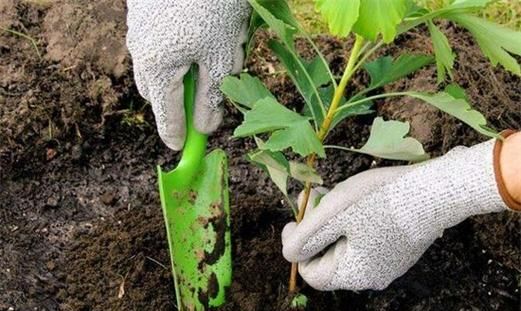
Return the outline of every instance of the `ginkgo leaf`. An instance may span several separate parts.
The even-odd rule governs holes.
[[[334,116],[331,128],[334,128],[342,121],[347,118],[355,116],[365,115],[375,112],[371,109],[373,106],[373,101],[369,101],[362,104],[354,106],[350,108],[344,109],[339,110]],[[335,90],[333,86],[330,86],[319,89],[319,92],[324,102],[331,103],[333,99]],[[339,108],[342,108],[345,103],[346,105],[346,100],[343,96],[339,103]],[[353,101],[361,99],[360,97],[354,97],[350,99]],[[325,106],[329,108],[329,105]]]
[[[371,129],[370,137],[367,142],[362,148],[353,150],[359,152],[382,158],[394,160],[419,161],[427,159],[428,157],[423,148],[422,144],[415,139],[410,137],[405,136],[409,134],[410,126],[409,122],[387,121],[380,117],[375,119]]]
[[[447,38],[434,24],[432,21],[428,21],[428,27],[430,32],[433,45],[435,52],[437,68],[438,76],[438,83],[444,82],[447,72],[451,78],[453,78],[452,73],[453,65],[454,67],[455,56]]]
[[[234,136],[239,137],[251,136],[276,130],[287,127],[288,124],[292,124],[298,122],[307,121],[307,119],[288,109],[273,99],[267,98],[256,102],[251,111],[250,111],[245,114],[244,122],[234,131]]]
[[[252,162],[260,167],[267,172],[270,177],[275,184],[284,195],[287,196],[287,182],[289,174],[289,163],[281,152],[272,152],[268,150],[256,150],[249,153],[247,158]],[[258,145],[260,146],[264,143],[262,142]]]
[[[434,59],[430,56],[426,55],[418,55],[404,54],[393,61],[393,57],[387,56],[381,57],[371,62],[364,65],[364,67],[368,72],[371,78],[371,83],[369,87],[370,89],[374,89],[396,81],[404,77],[433,62]]]
[[[322,178],[317,174],[316,170],[302,163],[294,161],[288,161],[281,152],[273,152],[265,149],[265,142],[258,138],[255,139],[260,149],[250,152],[247,156],[248,160],[261,168],[267,173],[278,188],[287,196],[287,187],[288,177],[291,177],[303,183],[308,182],[318,184],[322,184],[323,182]]]
[[[264,98],[256,103],[251,110],[245,113],[244,118],[244,122],[234,131],[234,137],[244,137],[251,136],[263,133],[271,133],[270,137],[263,147],[271,151],[281,151],[290,148],[295,152],[302,156],[306,156],[315,153],[321,157],[325,157],[325,153],[322,145],[311,125],[308,118],[302,116],[295,112],[288,109],[272,98]]]
[[[284,10],[280,11],[280,7],[275,5],[275,6],[264,3],[264,4],[259,3],[259,1],[255,0],[247,0],[253,8],[256,13],[270,28],[272,30],[289,46],[293,48],[294,46],[294,35],[298,32],[297,23],[294,19],[292,15],[290,10]],[[269,1],[275,3],[277,2],[286,3],[286,1]]]
[[[359,16],[360,0],[315,0],[315,4],[316,8],[321,14],[327,23],[328,24],[330,33],[337,36],[346,37],[351,31]]]
[[[481,113],[473,109],[466,98],[464,90],[455,85],[451,85],[443,92],[432,94],[416,92],[408,92],[408,95],[420,99],[453,116],[470,126],[483,135],[491,137],[498,137],[498,134],[487,126],[487,120]]]
[[[506,69],[518,75],[521,75],[521,68],[518,62],[510,53],[521,56],[521,32],[516,31],[509,29],[488,21],[484,19],[469,15],[460,14],[448,15],[447,18],[452,20],[469,30],[475,38],[484,54],[487,56],[493,65],[501,64]]]
[[[326,85],[332,82],[329,73],[327,69],[324,65],[321,59],[317,56],[309,62],[303,61],[305,68],[314,84],[314,88],[318,88],[324,85]]]
[[[289,75],[305,101],[312,114],[314,122],[315,129],[318,129],[318,125],[323,121],[326,111],[317,91],[318,84],[335,83],[335,82],[328,66],[323,57],[319,57],[309,64],[303,60],[295,49],[294,40],[294,35],[302,30],[287,8],[287,4],[276,4],[276,2],[282,2],[286,3],[286,1],[263,0],[248,0],[254,9],[255,13],[275,32],[280,40],[270,40],[269,46],[285,67]]]
[[[317,174],[316,170],[306,165],[306,164],[294,161],[289,161],[290,169],[290,175],[295,179],[302,182],[309,182],[317,184],[324,184],[322,178]]]
[[[325,153],[321,144],[311,126],[307,120],[295,122],[284,128],[273,132],[273,133],[266,143],[266,148],[273,151],[281,151],[290,148],[295,152],[304,157],[314,153],[318,154],[321,157],[325,157]]]
[[[304,99],[309,109],[316,124],[320,124],[324,118],[326,113],[324,106],[319,94],[316,86],[325,82],[325,74],[327,73],[320,64],[316,63],[313,65],[304,63],[300,57],[293,53],[286,46],[275,40],[270,40],[269,46],[282,63],[287,70],[288,74]],[[329,77],[326,78],[329,82]],[[307,70],[314,70],[311,72]]]
[[[404,33],[411,29],[424,23],[428,23],[437,18],[447,18],[450,16],[460,15],[480,10],[492,2],[496,1],[498,0],[458,0],[454,1],[442,1],[444,2],[441,6],[437,5],[438,9],[431,10],[419,7],[409,2],[409,10],[406,14],[406,20],[398,26],[398,34]]]
[[[232,101],[247,108],[251,109],[256,102],[266,97],[275,98],[273,95],[257,77],[252,77],[250,74],[242,73],[239,78],[232,76],[226,77],[221,85],[221,91]]]
[[[407,0],[362,0],[360,7],[358,21],[353,25],[353,31],[365,38],[372,41],[376,41],[380,34],[383,38],[384,42],[389,43],[393,41],[397,34],[397,27],[403,20],[408,9]]]
[[[375,104],[371,101],[367,101],[367,102],[344,109],[339,110],[335,115],[332,124],[332,128],[336,127],[338,124],[347,118],[357,116],[367,115],[375,112],[372,108]],[[358,97],[356,100],[364,98],[362,97]],[[339,107],[342,108],[342,106]]]
[[[453,9],[459,9],[478,8],[482,8],[486,6],[495,0],[454,0],[448,7],[448,8]]]
[[[465,90],[456,84],[451,84],[447,85],[444,91],[453,97],[457,99],[460,99],[470,102],[470,100]]]
[[[256,10],[253,10],[250,21],[247,46],[247,51],[249,54],[252,40],[255,33],[258,29],[266,25],[270,22],[272,23],[278,20],[284,23],[290,27],[290,32],[294,32],[299,26],[288,5],[287,1],[259,0],[250,3],[255,8],[262,7],[266,11],[262,11],[260,15]],[[266,12],[270,13],[268,17],[266,17]],[[291,39],[291,36],[286,37]],[[286,32],[284,29],[284,35]]]

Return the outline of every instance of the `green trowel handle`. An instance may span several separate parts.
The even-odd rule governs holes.
[[[186,138],[181,160],[175,170],[168,174],[168,178],[172,186],[179,190],[187,188],[193,180],[201,165],[206,154],[207,146],[208,136],[197,131],[194,125],[193,117],[196,92],[197,76],[197,65],[192,65],[192,66],[184,78],[184,103],[186,119]]]
[[[174,279],[176,286],[176,296],[179,310],[202,311],[222,305],[225,301],[227,288],[231,285],[232,270],[231,249],[230,217],[227,158],[225,152],[218,149],[206,155],[207,136],[200,133],[194,127],[193,112],[196,93],[197,67],[193,66],[184,78],[184,100],[187,134],[182,157],[177,167],[172,172],[164,172],[158,167],[159,188],[169,247]]]

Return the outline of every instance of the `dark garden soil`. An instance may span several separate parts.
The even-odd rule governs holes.
[[[156,184],[155,165],[160,164],[172,167],[177,155],[164,147],[156,133],[150,107],[139,96],[133,82],[131,64],[124,45],[125,25],[125,5],[123,0],[33,1],[1,0],[0,5],[0,310],[174,310],[174,291],[168,266],[167,248]],[[513,212],[472,218],[447,231],[408,273],[383,291],[348,292],[344,291],[321,293],[303,285],[302,290],[310,299],[309,310],[520,310],[521,218]],[[281,256],[280,231],[291,218],[291,214],[271,182],[243,158],[244,153],[253,147],[252,141],[230,140],[232,131],[240,122],[240,114],[229,106],[224,124],[212,140],[212,147],[224,147],[230,158],[230,171],[234,264],[234,279],[228,305],[222,310],[285,310],[289,266]],[[495,129],[521,127],[521,79],[490,66],[466,33],[450,25],[444,25],[459,56],[454,79],[467,89],[472,102],[485,113]],[[376,102],[377,115],[411,121],[413,132],[433,155],[441,155],[458,144],[471,145],[485,140],[466,126],[421,103],[406,99]],[[248,64],[249,71],[261,77],[285,104],[297,108],[303,105],[290,81],[281,74],[276,60],[265,47],[267,36],[262,34]],[[319,168],[328,187],[370,167],[396,164],[359,155],[332,152]],[[359,146],[367,136],[372,115],[349,120],[332,134],[329,142],[349,146]],[[403,51],[428,52],[432,46],[422,31],[402,35],[385,53],[395,55]],[[393,89],[436,90],[435,67],[430,66],[404,82],[395,83]],[[317,42],[338,72],[343,65],[342,55],[351,44],[320,36]],[[2,29],[16,30],[31,36],[37,43],[41,59],[29,40]],[[311,56],[309,46],[298,44],[304,55]],[[356,78],[355,87],[368,80],[362,75]],[[291,190],[294,196],[300,189],[297,184]]]

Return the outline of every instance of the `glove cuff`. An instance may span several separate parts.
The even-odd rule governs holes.
[[[521,203],[514,199],[507,189],[502,174],[500,162],[500,157],[503,145],[503,140],[498,139],[495,144],[494,149],[494,155],[493,159],[494,167],[494,171],[499,193],[507,207],[515,211],[521,211]],[[505,139],[517,131],[511,130],[506,130],[501,133],[501,136]]]

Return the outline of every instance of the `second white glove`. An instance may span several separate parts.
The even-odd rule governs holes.
[[[494,171],[493,156],[494,140],[469,148],[459,147],[440,158],[418,165],[376,169],[359,174],[338,185],[321,199],[317,207],[308,206],[304,220],[300,224],[290,223],[285,227],[282,236],[284,258],[292,262],[299,262],[299,271],[304,280],[313,287],[320,290],[347,289],[352,290],[383,289],[413,266],[432,243],[443,234],[445,229],[455,225],[472,215],[503,211],[507,209],[499,192]],[[320,190],[312,193],[309,205],[318,200]]]

